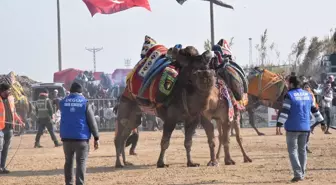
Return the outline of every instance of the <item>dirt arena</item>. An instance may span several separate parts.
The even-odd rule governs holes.
[[[243,163],[243,159],[234,137],[231,137],[231,150],[233,159],[238,163],[234,166],[227,166],[223,165],[223,157],[220,161],[220,167],[207,167],[206,165],[209,159],[209,153],[206,136],[203,130],[198,130],[193,143],[193,150],[192,154],[194,161],[200,163],[202,167],[196,168],[187,168],[185,151],[183,146],[184,136],[180,130],[175,130],[172,137],[170,147],[167,153],[166,162],[170,167],[166,169],[157,169],[155,165],[159,154],[161,132],[141,132],[139,144],[137,150],[138,156],[127,156],[129,161],[136,165],[120,169],[114,169],[115,153],[113,141],[114,133],[101,133],[101,148],[97,151],[91,151],[89,156],[86,180],[89,185],[100,185],[104,184],[109,185],[116,184],[121,185],[128,184],[132,185],[143,184],[161,185],[214,184],[288,184],[292,176],[290,169],[288,157],[285,142],[285,136],[274,136],[274,128],[262,129],[268,136],[257,136],[253,130],[249,129],[242,129],[242,133],[244,137],[244,145],[249,156],[252,158],[253,162],[248,164]],[[13,173],[1,176],[0,184],[13,185],[19,185],[30,184],[28,185],[64,184],[63,175],[63,167],[64,161],[62,148],[54,148],[49,136],[45,134],[42,138],[41,144],[46,148],[38,149],[33,149],[34,139],[34,135],[23,135],[21,146],[8,168]],[[306,180],[297,184],[336,184],[336,133],[329,135],[325,135],[317,128],[315,133],[311,138],[310,147],[314,154],[309,154],[308,163],[308,170]],[[20,141],[20,137],[15,137],[9,154],[8,161],[11,159]]]

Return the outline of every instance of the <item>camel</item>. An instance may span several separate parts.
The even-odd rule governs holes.
[[[231,51],[227,43],[223,38],[213,48],[216,57],[211,60],[209,67],[215,70],[217,75],[217,80],[216,87],[211,91],[212,93],[209,99],[208,109],[203,112],[202,122],[205,121],[215,120],[219,134],[219,146],[216,159],[219,160],[222,143],[224,145],[225,159],[224,158],[225,165],[233,165],[235,164],[230,155],[229,145],[230,141],[229,133],[231,128],[235,129],[236,135],[236,139],[239,145],[244,158],[244,162],[253,162],[247,155],[243,147],[240,131],[240,113],[242,108],[239,104],[243,104],[246,98],[247,86],[245,74],[238,64],[233,62],[231,56]]]
[[[284,77],[278,74],[276,74],[267,70],[259,68],[255,68],[254,71],[255,73],[249,75],[249,83],[248,100],[248,104],[246,107],[249,117],[249,123],[259,136],[266,135],[261,132],[256,128],[254,111],[261,105],[262,105],[276,109],[281,109],[284,96],[288,90],[286,85],[286,81]],[[264,77],[265,81],[259,84],[255,82],[261,82]],[[268,77],[265,78],[266,74]],[[256,88],[257,85],[257,90]]]
[[[165,153],[169,146],[172,133],[177,123],[180,122],[185,122],[185,140],[184,144],[186,151],[188,167],[196,167],[200,165],[199,163],[194,163],[191,157],[192,136],[195,129],[201,118],[201,113],[205,110],[208,105],[208,100],[215,83],[215,72],[207,67],[212,57],[211,52],[207,51],[200,55],[196,49],[191,46],[181,49],[180,44],[166,51],[162,45],[158,45],[154,39],[146,36],[141,55],[142,59],[134,68],[127,78],[127,85],[120,99],[117,118],[118,130],[114,141],[116,150],[116,161],[115,165],[118,169],[123,167],[120,157],[122,157],[124,165],[131,164],[126,161],[125,150],[125,142],[133,129],[139,126],[139,116],[144,112],[153,114],[162,119],[164,123],[163,130],[163,135],[161,141],[161,151],[157,163],[158,168],[170,167],[164,161]],[[155,104],[156,99],[151,98],[151,101],[139,97],[143,86],[133,89],[134,85],[132,80],[134,75],[138,75],[143,74],[143,69],[151,70],[145,67],[149,63],[141,61],[147,61],[151,58],[157,59],[157,54],[153,57],[153,53],[160,49],[164,49],[158,52],[162,60],[174,61],[170,64],[179,71],[175,82],[170,81],[166,81],[159,87],[164,87],[171,90],[167,97],[169,101],[162,104],[162,102]],[[206,129],[210,149],[211,159],[208,165],[212,166],[216,165],[215,150],[215,139],[213,130],[211,134],[211,129]],[[211,128],[211,123],[204,121],[202,124],[204,128]],[[155,81],[150,84],[152,90],[154,89]],[[135,96],[133,91],[138,91]],[[152,98],[153,94],[149,93]],[[141,69],[137,71],[137,67]]]

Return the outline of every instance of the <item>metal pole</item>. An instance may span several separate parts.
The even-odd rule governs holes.
[[[93,53],[93,61],[94,67],[93,71],[96,72],[96,52],[98,52],[102,50],[104,48],[98,48],[92,47],[94,48],[87,48],[85,49]]]
[[[252,58],[252,38],[249,38],[249,64],[251,67],[253,63]]]
[[[214,9],[213,2],[210,1],[210,18],[211,34],[211,47],[213,46],[215,41],[213,40],[215,40],[214,25]]]
[[[59,0],[57,0],[57,26],[58,42],[58,67],[59,71],[62,71],[62,58],[61,43],[61,33],[60,18],[60,5]]]

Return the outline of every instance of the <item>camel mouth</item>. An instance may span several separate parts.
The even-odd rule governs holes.
[[[205,91],[213,87],[213,86],[215,82],[215,72],[212,70],[206,69],[208,70],[198,70],[193,73],[194,77],[196,80],[196,84],[199,90]]]

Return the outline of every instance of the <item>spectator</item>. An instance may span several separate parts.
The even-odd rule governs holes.
[[[325,85],[325,86],[322,92],[322,98],[320,107],[321,109],[322,114],[325,119],[327,127],[326,126],[325,134],[332,134],[329,132],[329,128],[331,124],[331,109],[333,97],[333,93],[332,86],[329,80]]]

